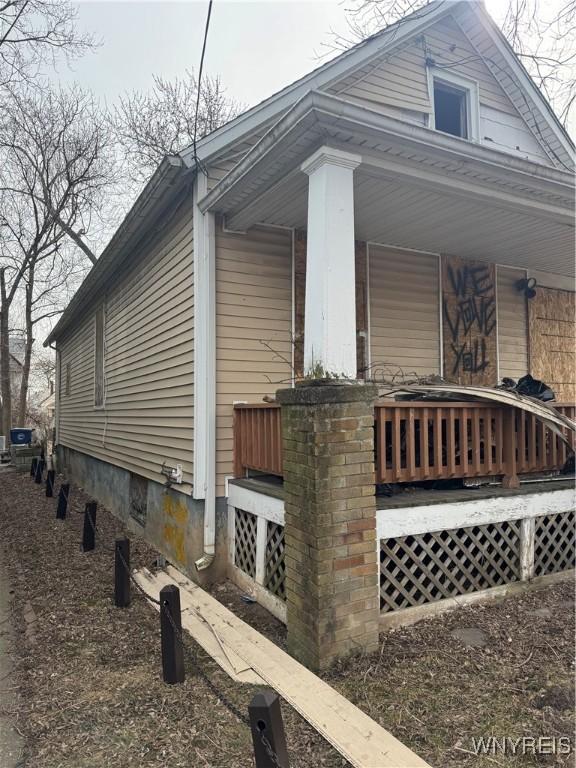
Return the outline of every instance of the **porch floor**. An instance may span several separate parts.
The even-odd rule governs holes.
[[[475,487],[443,488],[427,488],[411,486],[406,486],[392,496],[381,494],[376,495],[378,509],[391,509],[448,503],[472,501],[497,497],[508,497],[557,491],[573,488],[575,483],[575,475],[552,479],[536,481],[522,482],[519,489],[507,489],[499,485],[486,485]],[[229,482],[235,485],[259,493],[280,499],[284,498],[282,478],[268,474],[256,477],[237,479]]]

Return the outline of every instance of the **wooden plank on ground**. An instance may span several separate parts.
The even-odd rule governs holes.
[[[175,583],[180,587],[182,605],[190,615],[196,615],[199,621],[209,624],[220,645],[238,656],[309,722],[356,768],[431,768],[424,761],[378,724],[330,686],[239,618],[207,593],[172,567],[166,572],[159,572],[152,576],[141,571],[136,574],[140,585],[155,599],[163,586]]]
[[[182,602],[182,625],[195,639],[199,644],[233,680],[242,683],[256,685],[264,685],[265,681],[231,649],[223,646],[218,637],[212,630],[210,625]],[[153,575],[145,569],[135,573],[135,578],[143,589],[157,600],[158,584]],[[159,606],[154,603],[150,604],[159,611]]]

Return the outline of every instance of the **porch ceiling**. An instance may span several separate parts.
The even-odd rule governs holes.
[[[227,228],[243,231],[256,224],[306,228],[308,178],[298,167],[322,143],[361,154],[362,162],[355,172],[355,230],[358,239],[413,249],[450,254],[530,269],[542,269],[568,276],[574,275],[573,182],[569,173],[539,165],[416,126],[406,125],[377,113],[318,94],[311,94],[294,109],[294,116],[286,115],[239,165],[237,169],[201,201],[201,207],[224,214]]]

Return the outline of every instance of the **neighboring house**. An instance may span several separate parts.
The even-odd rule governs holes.
[[[348,50],[198,142],[196,159],[192,148],[162,162],[48,338],[57,350],[56,442],[59,464],[110,508],[144,528],[145,535],[172,560],[192,572],[194,562],[214,580],[226,570],[227,504],[234,472],[234,402],[259,403],[306,372],[385,379],[400,370],[407,375],[439,375],[453,381],[493,385],[503,377],[519,377],[529,372],[554,388],[560,401],[574,400],[574,148],[566,132],[487,13],[482,2],[437,2]],[[280,501],[259,493],[270,522],[283,520]],[[246,517],[243,537],[262,542],[260,531]],[[239,534],[233,511],[242,507],[236,496],[232,501],[231,536]],[[276,440],[259,432],[254,421],[253,445]],[[258,514],[257,504],[247,490],[245,513]],[[536,280],[536,296],[528,300],[525,280]],[[267,469],[266,462],[238,462],[236,466]],[[260,571],[253,561],[242,569],[252,576]],[[272,472],[281,473],[276,455]]]
[[[10,364],[10,379],[12,396],[18,398],[22,379],[24,360],[25,346],[25,340],[20,337],[13,336],[9,338]]]

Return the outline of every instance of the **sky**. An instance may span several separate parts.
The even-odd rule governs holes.
[[[322,63],[319,57],[327,51],[322,45],[330,40],[330,29],[345,31],[345,5],[337,2],[313,2],[264,0],[260,2],[221,2],[214,0],[205,63],[205,73],[220,76],[229,96],[246,106],[251,106]],[[113,101],[126,90],[150,88],[153,73],[169,77],[183,74],[186,69],[198,69],[208,2],[168,2],[83,2],[78,5],[78,24],[103,42],[99,49],[73,64],[72,72],[62,65],[59,69],[60,80],[77,80],[108,101]]]
[[[326,60],[332,31],[346,34],[346,10],[351,4],[350,0],[262,0],[258,2],[214,0],[205,63],[205,73],[220,76],[229,96],[245,106],[252,106],[308,72]],[[77,80],[111,104],[123,92],[135,89],[146,90],[151,86],[153,74],[171,77],[183,74],[187,68],[198,71],[208,0],[171,2],[167,0],[119,2],[113,0],[85,1],[77,5],[79,26],[102,42],[99,48],[73,64],[72,70],[61,64],[58,75],[63,82]],[[504,0],[487,0],[488,9],[496,16]]]

